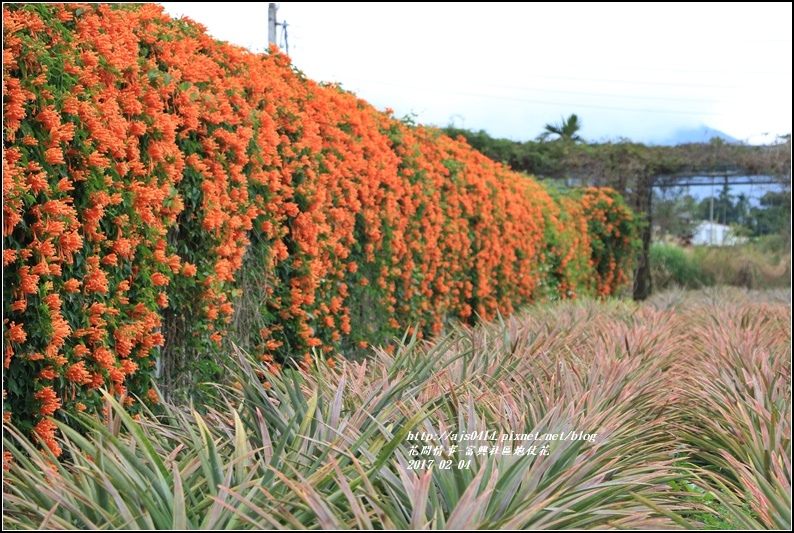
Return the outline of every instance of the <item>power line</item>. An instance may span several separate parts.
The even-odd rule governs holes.
[[[430,87],[420,87],[388,83],[385,82],[358,80],[367,83],[374,83],[399,88],[421,90],[427,90],[465,96],[469,96],[499,100],[512,101],[548,105],[554,105],[584,108],[600,109],[617,111],[647,113],[670,113],[692,115],[700,116],[705,115],[718,116],[721,114],[707,111],[686,111],[666,109],[647,109],[629,108],[565,102],[557,102],[492,95],[451,90],[447,90]]]
[[[617,94],[598,93],[578,91],[571,91],[555,89],[539,89],[526,87],[481,83],[469,83],[472,85],[477,85],[487,87],[516,90],[530,92],[545,92],[592,96],[611,98],[630,99],[653,100],[678,101],[687,102],[714,103],[730,103],[732,102],[721,100],[711,100],[691,98],[660,97],[654,96],[640,96]]]
[[[574,81],[586,81],[602,83],[607,83],[631,85],[658,86],[671,86],[695,88],[721,88],[726,89],[735,88],[735,85],[723,85],[701,84],[670,82],[654,82],[627,80],[613,80],[597,78],[590,78],[550,75],[544,75],[532,74],[533,78],[550,79],[560,79]]]
[[[614,80],[591,78],[583,78],[560,76],[539,75],[533,74],[532,78],[551,79],[560,79],[576,81],[588,81],[600,83],[633,85],[656,86],[673,86],[693,88],[712,88],[735,89],[738,85],[719,85],[663,82],[651,82],[624,80]],[[614,96],[602,93],[594,93],[570,91],[551,89],[536,89],[518,86],[494,84],[489,84],[475,81],[461,80],[458,83],[470,85],[477,85],[489,87],[529,91],[561,92],[562,93],[612,97]],[[714,102],[710,100],[667,97],[647,97],[615,96],[620,97],[650,99],[678,101],[709,102]],[[388,85],[391,83],[375,80],[370,80],[359,78],[353,78],[356,80],[367,83],[375,83],[384,85]],[[721,101],[717,103],[731,103]]]
[[[602,67],[606,69],[633,71],[662,72],[677,72],[701,74],[728,74],[740,77],[751,75],[780,76],[791,76],[793,72],[776,72],[754,71],[738,71],[695,69],[665,68],[656,68],[634,67],[629,68],[623,67]]]

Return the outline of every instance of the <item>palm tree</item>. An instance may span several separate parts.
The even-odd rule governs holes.
[[[559,136],[559,140],[568,141],[579,142],[584,140],[576,133],[581,129],[582,124],[579,118],[576,114],[573,114],[566,120],[561,116],[561,122],[557,124],[545,124],[545,131],[540,135],[541,140],[545,140],[548,136],[553,134]]]

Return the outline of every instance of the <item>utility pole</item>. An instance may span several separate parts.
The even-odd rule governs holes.
[[[714,244],[714,218],[713,214],[714,208],[714,176],[712,176],[711,190],[710,205],[710,214],[709,237],[709,244],[712,245]]]
[[[276,3],[268,3],[268,48],[272,43],[278,46],[277,35],[277,28],[281,25],[283,38],[283,44],[287,54],[289,54],[289,47],[287,37],[287,28],[288,24],[286,22],[278,23],[276,14],[277,14],[278,7]]]
[[[634,301],[643,301],[651,295],[652,289],[652,282],[649,256],[652,238],[653,208],[652,203],[654,183],[654,177],[646,172],[638,176],[637,190],[634,195],[635,207],[636,212],[646,214],[645,226],[640,231],[640,237],[642,241],[642,250],[634,281],[633,296]]]
[[[277,7],[275,3],[269,3],[268,8],[268,44],[277,44],[276,37],[277,20],[276,19]]]

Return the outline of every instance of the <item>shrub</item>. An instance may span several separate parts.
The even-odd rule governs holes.
[[[777,252],[765,251],[764,243],[758,244],[750,243],[728,247],[699,247],[695,249],[695,259],[702,270],[718,284],[760,289],[790,286],[791,272],[791,256]]]
[[[573,200],[555,202],[541,184],[513,173],[437,130],[402,122],[334,86],[321,86],[302,76],[276,48],[261,56],[214,40],[190,20],[170,20],[157,5],[8,4],[4,6],[4,95],[3,212],[5,416],[26,433],[52,444],[54,428],[43,417],[100,407],[99,387],[111,389],[134,413],[144,411],[141,402],[156,402],[155,378],[164,394],[220,379],[223,370],[213,353],[232,329],[254,356],[276,368],[293,359],[306,368],[314,351],[329,355],[387,340],[411,327],[421,336],[439,334],[450,320],[488,319],[540,298],[592,293],[610,295],[625,278],[632,224],[631,215],[610,191],[583,191],[580,208]]]
[[[705,273],[691,251],[673,245],[655,244],[650,248],[650,259],[653,284],[654,290],[662,290],[676,286],[683,288],[694,289],[714,284],[714,279]]]

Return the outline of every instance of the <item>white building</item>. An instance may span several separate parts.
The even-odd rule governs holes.
[[[745,242],[747,238],[736,236],[732,230],[728,225],[721,224],[704,221],[699,224],[695,230],[692,240],[692,244],[699,245],[731,246]]]

